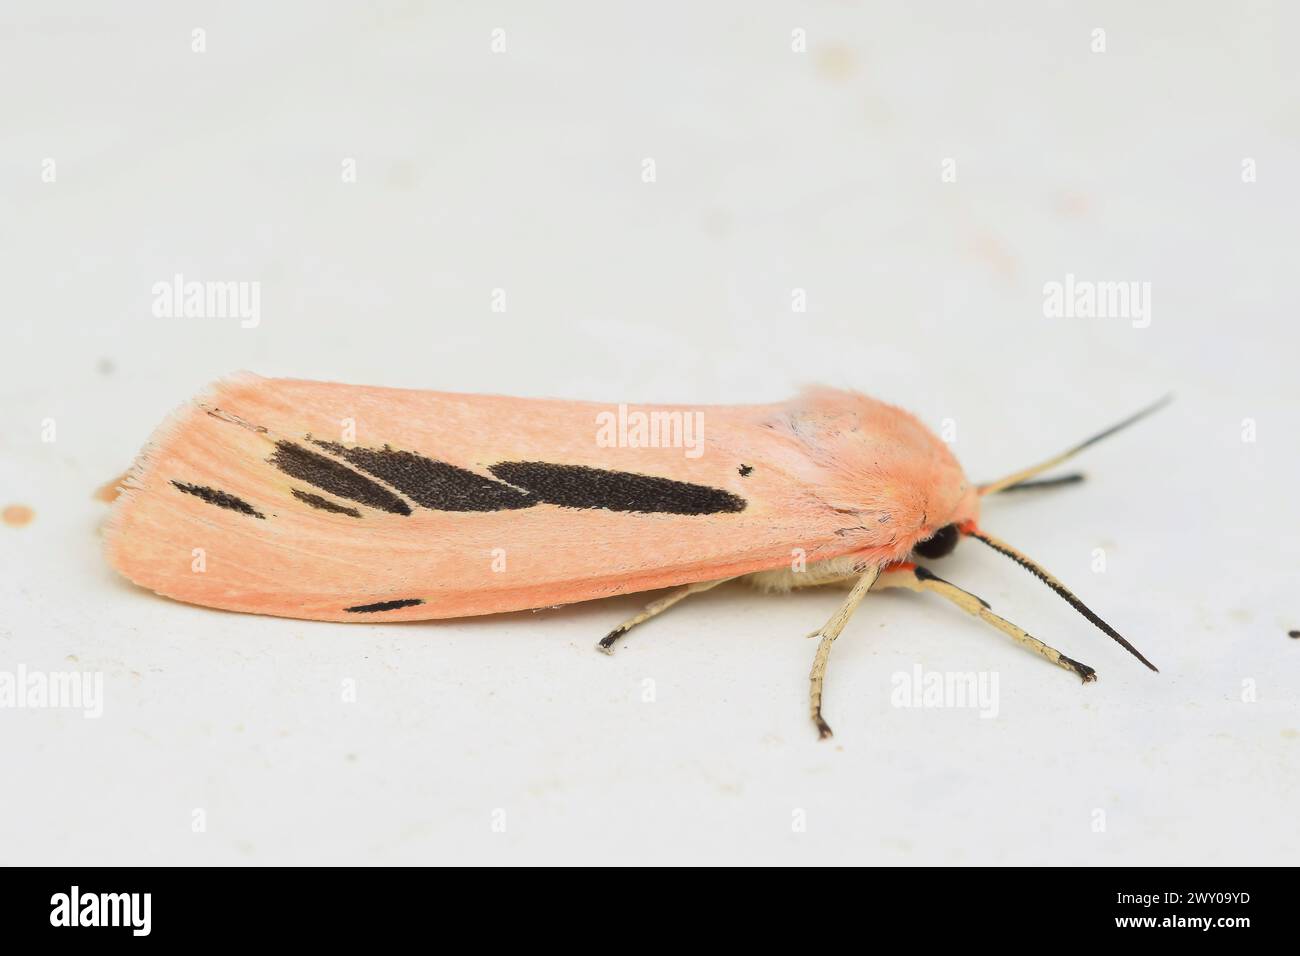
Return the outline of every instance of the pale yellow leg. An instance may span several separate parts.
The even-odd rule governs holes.
[[[840,607],[822,628],[810,635],[820,637],[810,677],[810,699],[811,715],[822,739],[832,736],[831,728],[822,717],[821,708],[824,680],[832,644],[840,634],[855,610],[874,584],[880,572],[879,567],[872,566],[863,573]]]
[[[693,583],[676,588],[647,606],[641,611],[610,632],[598,642],[597,648],[606,653],[612,653],[614,643],[630,629],[665,611],[691,594],[708,591],[731,578],[711,581]]]
[[[1080,677],[1084,683],[1097,679],[1094,669],[1070,658],[1029,634],[1021,628],[996,614],[978,597],[934,575],[923,568],[908,568],[886,569],[874,586],[878,589],[904,587],[918,592],[929,591],[939,594],[970,614],[985,621],[1028,649]]]

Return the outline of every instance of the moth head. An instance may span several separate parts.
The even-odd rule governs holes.
[[[931,488],[928,500],[925,523],[918,533],[910,551],[915,557],[930,559],[942,558],[952,553],[963,535],[965,529],[975,526],[979,517],[980,499],[977,488],[965,480],[964,475],[959,478],[949,478],[947,487],[937,485]]]
[[[1153,671],[1157,669],[1132,644],[1102,619],[1077,596],[1053,575],[1023,552],[983,530],[977,521],[978,502],[984,497],[1012,491],[1072,484],[1082,479],[1082,475],[1072,474],[1043,479],[1037,477],[1044,472],[1070,459],[1084,449],[1151,414],[1169,401],[1168,396],[1113,426],[1056,456],[992,482],[968,489],[974,496],[966,495],[957,509],[954,520],[946,522],[918,537],[912,548],[912,556],[928,559],[939,558],[951,553],[962,536],[974,538],[1020,565],[1065,600],[1083,616],[1122,646]]]

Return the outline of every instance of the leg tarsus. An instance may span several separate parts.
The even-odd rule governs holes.
[[[1087,665],[1077,661],[1063,654],[1060,654],[1060,660],[1063,665],[1072,670],[1081,678],[1082,683],[1096,682],[1097,678],[1095,669]]]
[[[830,739],[833,735],[833,731],[829,725],[820,714],[814,715],[814,721],[818,729],[819,735],[819,740]]]
[[[730,579],[726,578],[712,581],[691,583],[674,589],[648,605],[641,611],[606,634],[597,644],[597,649],[607,654],[612,654],[614,644],[632,628],[661,613],[692,594],[712,589]]]
[[[604,653],[612,655],[614,642],[627,631],[628,627],[624,625],[620,625],[611,631],[597,643],[597,648]]]

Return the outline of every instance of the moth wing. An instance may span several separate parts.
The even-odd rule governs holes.
[[[164,422],[141,454],[113,507],[105,534],[109,563],[135,583],[180,601],[239,611],[335,621],[409,620],[458,617],[556,605],[781,567],[847,552],[833,515],[822,509],[780,457],[789,454],[762,424],[777,406],[660,407],[670,430],[674,415],[701,415],[702,435],[668,434],[697,443],[632,448],[617,406],[270,379],[244,374],[220,382]],[[613,422],[614,441],[602,440],[602,430]]]

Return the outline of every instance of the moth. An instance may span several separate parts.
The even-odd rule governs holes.
[[[1158,409],[1163,400],[1049,460],[980,486],[969,481],[947,445],[910,413],[858,393],[817,387],[779,404],[655,408],[632,429],[607,430],[611,407],[594,403],[459,394],[265,378],[243,372],[219,382],[163,422],[126,476],[105,528],[107,560],[132,582],[173,599],[228,610],[314,620],[384,622],[451,618],[547,607],[635,592],[672,588],[598,641],[605,652],[630,630],[693,595],[737,578],[771,592],[835,584],[850,589],[841,606],[820,629],[810,680],[810,711],[822,738],[832,733],[822,714],[822,690],[831,646],[868,592],[893,587],[937,594],[1088,683],[1096,673],[993,612],[985,601],[932,573],[920,563],[948,555],[962,538],[973,538],[1020,564],[1151,669],[1156,667],[1044,568],[980,527],[980,501],[991,494],[1075,482],[1081,475],[1033,480],[1085,448]],[[680,447],[684,423],[695,423],[691,448]]]

